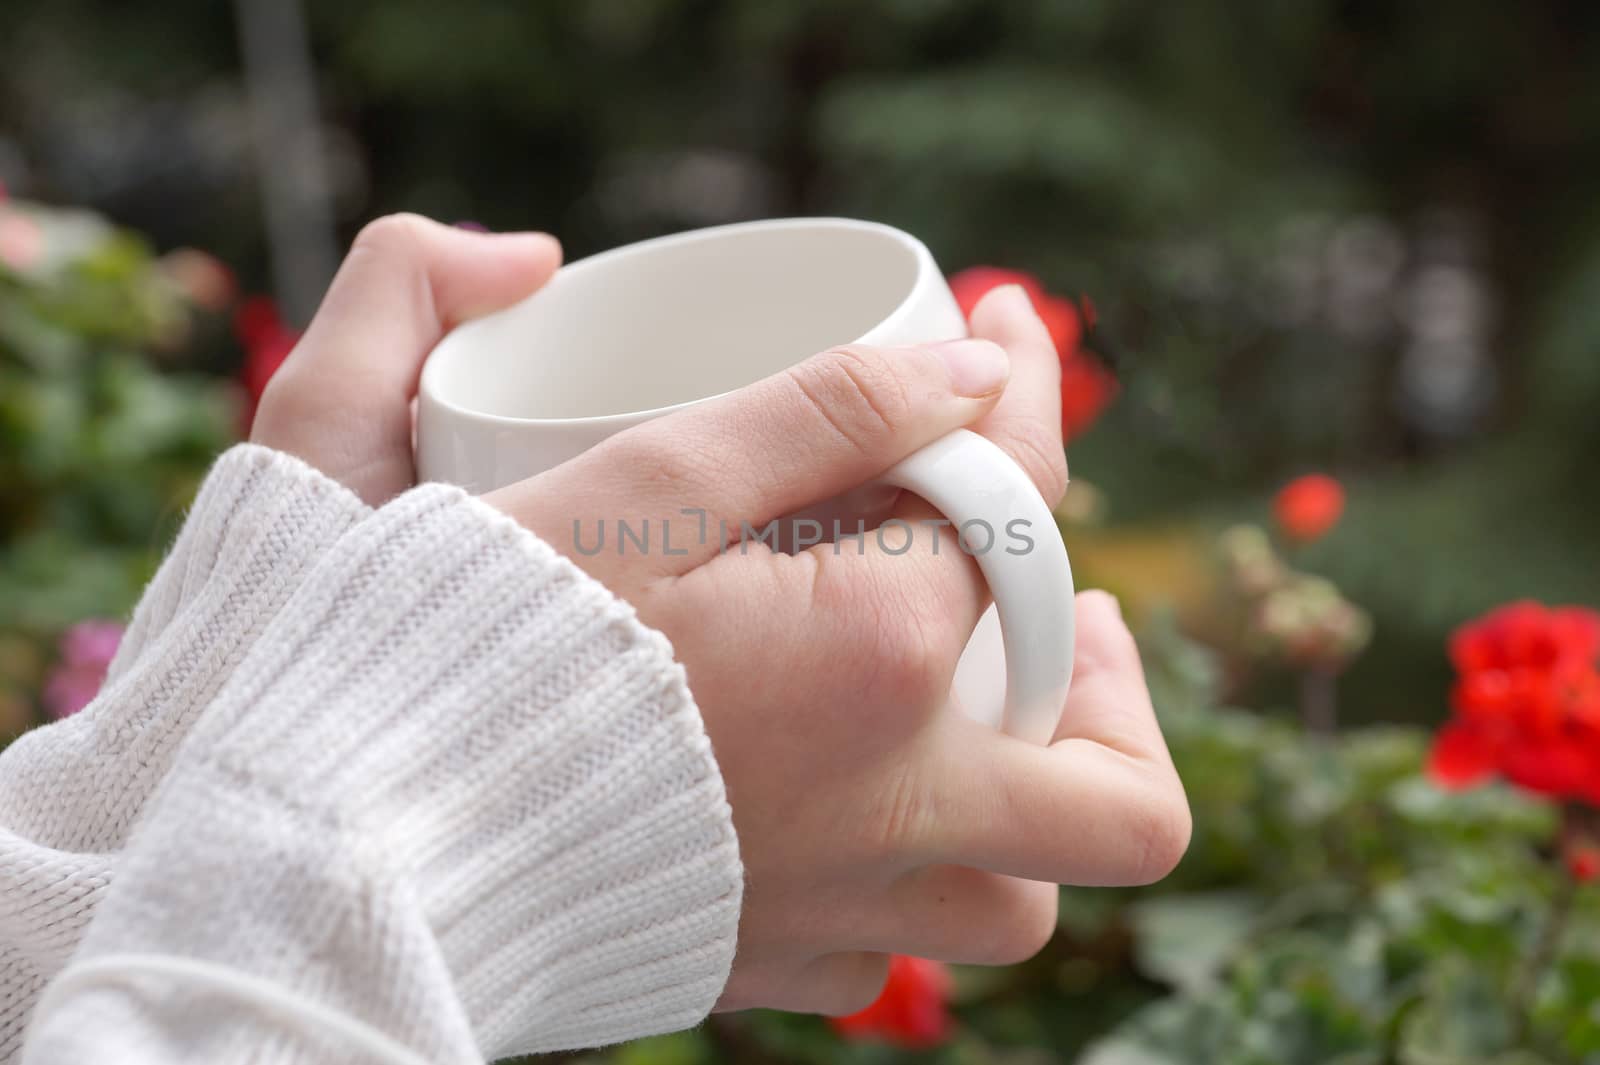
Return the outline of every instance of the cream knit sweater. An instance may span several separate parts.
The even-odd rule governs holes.
[[[603,1044],[697,1024],[721,992],[733,955],[743,879],[729,809],[701,720],[668,643],[601,586],[509,519],[456,489],[425,484],[375,511],[303,463],[259,447],[239,446],[217,461],[174,547],[138,607],[100,698],[77,716],[26,735],[0,755],[0,1063],[483,1061],[515,1053]]]

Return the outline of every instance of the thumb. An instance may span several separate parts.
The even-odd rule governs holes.
[[[315,372],[318,389],[361,390],[381,401],[410,400],[423,359],[448,330],[465,320],[506,306],[538,289],[559,267],[562,249],[554,237],[540,233],[488,234],[444,225],[416,215],[396,214],[369,223],[357,237],[315,317],[284,370]]]
[[[387,471],[362,494],[379,500],[409,485],[410,477],[411,405],[423,360],[446,332],[462,321],[507,306],[540,288],[560,266],[561,250],[556,239],[543,233],[486,234],[445,226],[417,215],[386,216],[367,225],[357,238],[305,334],[270,383],[251,431],[254,441],[298,454],[321,468]]]
[[[536,498],[582,499],[593,512],[582,519],[682,524],[686,507],[701,512],[700,528],[740,530],[741,523],[761,524],[838,495],[871,480],[920,447],[981,417],[997,403],[1010,373],[1006,351],[991,341],[962,339],[901,349],[853,345],[830,350],[744,389],[629,430],[541,478],[536,492],[515,485],[494,500],[558,546],[571,540],[574,516],[564,511],[558,527],[543,528]],[[685,573],[723,549],[720,536],[700,536],[684,550],[629,562],[667,572]]]

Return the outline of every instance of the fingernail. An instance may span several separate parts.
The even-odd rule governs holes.
[[[985,397],[1002,389],[1009,377],[1009,360],[1003,348],[990,341],[974,339],[961,339],[934,344],[930,347],[943,361],[949,374],[952,389],[957,395],[973,398]]]
[[[1021,285],[1014,283],[1008,283],[995,288],[989,297],[1010,305],[1016,309],[1026,309],[1030,311],[1034,310],[1032,299]]]
[[[1099,598],[1111,608],[1118,618],[1124,617],[1119,597],[1108,591],[1103,589],[1095,589],[1094,592]]]
[[[486,233],[490,231],[487,226],[475,221],[467,220],[464,220],[453,223],[455,228],[476,232]]]

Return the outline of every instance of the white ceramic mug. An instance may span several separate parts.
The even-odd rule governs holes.
[[[436,346],[420,376],[416,458],[420,477],[487,491],[552,468],[631,426],[756,382],[827,348],[849,342],[903,346],[966,336],[966,322],[929,251],[918,239],[888,226],[849,219],[786,219],[722,226],[645,241],[569,264],[540,291],[511,307],[460,326]],[[1047,505],[1018,465],[987,439],[962,429],[922,449],[883,475],[883,481],[921,495],[961,529],[979,521],[970,545],[995,599],[960,660],[952,698],[962,711],[1034,742],[1048,742],[1061,713],[1071,676],[1073,649],[1073,584],[1065,548]]]

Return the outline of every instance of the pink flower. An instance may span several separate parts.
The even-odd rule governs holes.
[[[237,297],[237,285],[231,270],[215,256],[199,249],[184,247],[169,252],[161,260],[161,268],[189,301],[204,310],[220,313],[228,308]]]
[[[0,266],[19,273],[25,273],[34,267],[45,254],[45,237],[43,229],[35,219],[18,211],[0,205]]]
[[[103,684],[107,671],[123,636],[124,626],[117,622],[103,619],[90,619],[74,625],[63,634],[59,646],[60,661],[46,682],[43,696],[46,708],[52,718],[61,719],[76,713],[94,699]]]

